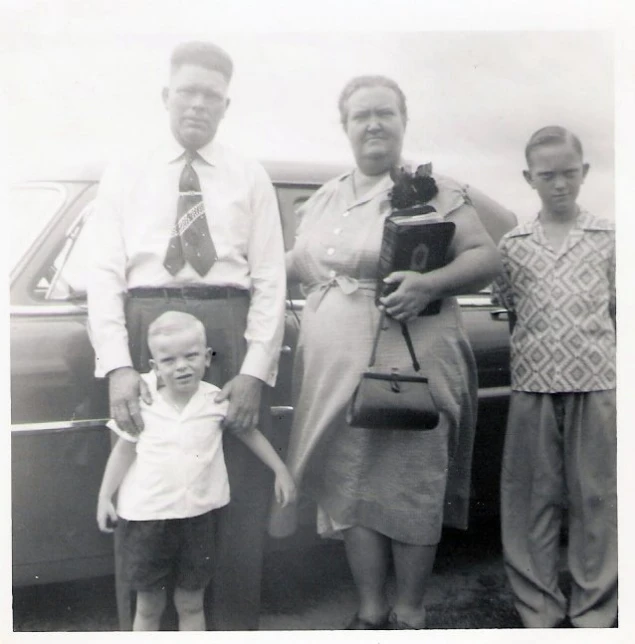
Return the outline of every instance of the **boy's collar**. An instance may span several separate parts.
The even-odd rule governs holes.
[[[142,378],[147,384],[153,399],[159,399],[171,407],[174,407],[173,403],[167,400],[163,393],[164,385],[159,380],[155,372],[152,370],[146,373],[140,374]],[[203,387],[203,381],[201,381],[196,391],[192,395],[184,407],[185,408],[193,399],[199,395]]]
[[[614,230],[614,224],[608,220],[596,217],[583,208],[580,208],[572,229],[578,229],[586,231],[605,231]],[[534,219],[526,223],[520,225],[514,230],[507,233],[507,237],[518,237],[530,235],[537,232],[543,227],[538,214]]]

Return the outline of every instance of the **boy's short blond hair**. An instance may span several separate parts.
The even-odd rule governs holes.
[[[205,328],[202,322],[193,315],[185,312],[177,311],[166,311],[160,315],[149,325],[147,337],[148,346],[152,354],[152,341],[161,336],[169,336],[187,329],[195,330],[204,346],[207,342]]]
[[[525,149],[525,156],[528,166],[532,165],[530,161],[531,152],[536,148],[544,145],[565,144],[570,143],[583,160],[583,149],[580,140],[575,134],[563,127],[559,126],[546,126],[533,133],[528,142]]]

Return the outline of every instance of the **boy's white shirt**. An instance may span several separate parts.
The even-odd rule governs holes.
[[[120,517],[129,520],[154,520],[192,517],[226,505],[230,499],[229,483],[222,448],[222,421],[227,413],[228,401],[219,404],[213,401],[220,388],[202,381],[197,391],[180,412],[158,393],[155,373],[151,372],[141,376],[149,386],[153,400],[151,406],[139,401],[145,427],[139,437],[134,437],[120,429],[113,420],[109,421],[108,426],[125,440],[136,443],[137,456],[124,478],[118,492],[117,512]]]

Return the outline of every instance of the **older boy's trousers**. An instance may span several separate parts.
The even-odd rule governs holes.
[[[554,627],[568,614],[573,625],[580,627],[611,627],[617,616],[617,510],[616,487],[616,421],[615,390],[593,392],[548,394],[512,392],[502,468],[501,489],[502,536],[506,571],[516,598],[516,607],[526,627]],[[568,508],[568,567],[573,580],[568,611],[565,598],[558,584],[561,518],[564,508]]]
[[[261,573],[266,520],[273,481],[271,473],[246,446],[227,431],[222,442],[229,477],[231,500],[229,505],[219,510],[216,551],[217,562],[215,574],[205,594],[205,615],[208,629],[223,630],[253,630],[258,628],[260,605]],[[246,350],[244,334],[249,306],[249,293],[227,288],[227,296],[216,299],[186,299],[182,297],[132,297],[126,303],[126,318],[131,354],[136,369],[147,372],[149,355],[146,339],[148,325],[161,313],[168,310],[186,311],[200,319],[206,327],[208,345],[213,349],[213,361],[204,379],[220,387],[239,372]],[[268,387],[263,386],[259,428],[268,438],[271,430]]]

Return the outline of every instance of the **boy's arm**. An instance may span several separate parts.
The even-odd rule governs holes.
[[[108,519],[116,522],[116,513],[112,502],[112,498],[119,487],[125,475],[136,457],[135,443],[120,437],[109,455],[99,492],[97,512],[97,520],[100,530],[104,532],[113,532],[112,528],[108,524]]]
[[[508,318],[510,334],[513,332],[516,321],[516,316],[513,293],[513,289],[511,283],[507,266],[507,256],[505,244],[503,239],[499,245],[498,249],[501,257],[501,262],[502,266],[501,270],[492,283],[492,303],[503,307],[508,310]]]
[[[265,436],[257,429],[252,430],[235,434],[254,454],[274,472],[276,478],[275,487],[276,499],[283,506],[290,502],[294,501],[296,497],[296,489],[295,484],[287,468]]]

